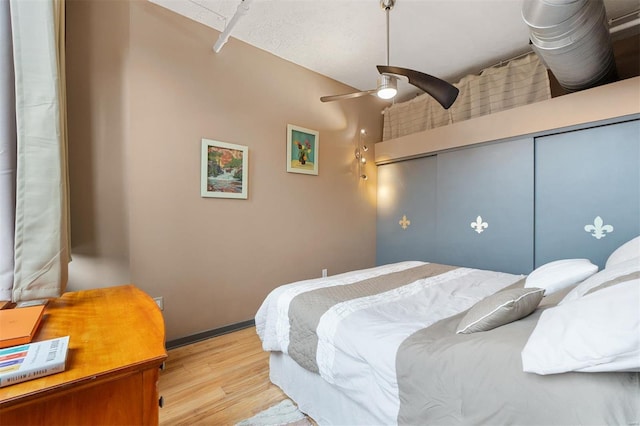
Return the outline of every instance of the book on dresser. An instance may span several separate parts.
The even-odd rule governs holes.
[[[44,305],[32,306],[0,310],[0,348],[2,348],[29,343],[33,338],[42,319],[45,307]]]
[[[66,361],[69,342],[69,336],[56,338],[8,348],[0,349],[0,387],[4,387],[10,385],[64,371],[66,367]]]

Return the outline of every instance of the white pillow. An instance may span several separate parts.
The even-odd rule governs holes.
[[[524,371],[544,375],[571,371],[590,372],[623,371],[640,371],[640,279],[636,278],[592,293],[571,302],[548,309],[542,313],[537,324],[521,354]]]
[[[525,288],[541,288],[545,289],[545,296],[554,293],[584,280],[597,272],[598,268],[587,259],[565,259],[555,261],[542,265],[529,274],[525,282]]]
[[[640,259],[630,259],[628,260],[607,268],[593,275],[579,284],[569,292],[559,304],[561,305],[578,299],[584,296],[590,290],[606,283],[628,275],[635,272],[640,271]]]
[[[631,259],[638,259],[640,262],[640,236],[635,238],[622,245],[613,252],[606,261],[605,268],[608,268]]]

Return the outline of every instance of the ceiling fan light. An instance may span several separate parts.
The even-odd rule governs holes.
[[[383,88],[378,90],[377,94],[379,98],[384,99],[390,99],[394,97],[397,93],[397,90],[394,88]]]
[[[397,79],[396,77],[384,74],[381,74],[378,79],[377,96],[382,99],[390,99],[394,97],[397,93]]]

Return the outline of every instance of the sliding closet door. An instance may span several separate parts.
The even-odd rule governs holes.
[[[435,253],[436,203],[436,192],[437,164],[435,155],[386,165],[378,166],[377,223],[377,265],[407,260],[432,261]]]
[[[438,196],[437,217],[437,253],[435,260],[441,263],[513,273],[529,273],[533,267],[533,142],[532,137],[486,145],[439,154],[437,168],[437,192]]]
[[[627,122],[537,138],[535,142],[536,173],[535,226],[535,266],[559,259],[568,258],[587,258],[602,268],[609,254],[622,243],[640,234],[640,120]]]

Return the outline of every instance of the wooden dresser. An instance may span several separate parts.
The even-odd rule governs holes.
[[[41,326],[34,341],[70,335],[70,341],[65,372],[5,387],[0,389],[0,425],[157,425],[159,414],[158,376],[159,370],[167,356],[164,344],[164,322],[161,312],[151,297],[132,285],[67,293],[48,304]]]

